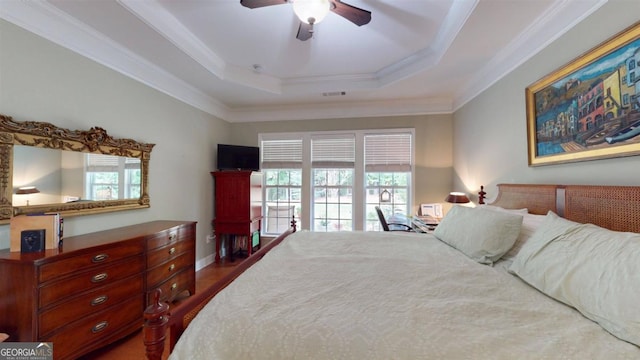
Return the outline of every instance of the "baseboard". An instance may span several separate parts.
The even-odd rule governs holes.
[[[203,268],[215,262],[215,254],[210,254],[210,255],[204,258],[197,261],[196,262],[195,266],[195,270],[198,271]]]

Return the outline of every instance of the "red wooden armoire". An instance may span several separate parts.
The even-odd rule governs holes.
[[[262,215],[262,172],[239,170],[237,171],[218,171],[212,172],[215,182],[215,218],[212,223],[216,237],[216,251],[215,262],[219,261],[223,234],[227,237],[227,254],[233,261],[233,251],[231,239],[245,237],[247,241],[247,255],[250,256],[254,248],[259,247],[259,243]]]

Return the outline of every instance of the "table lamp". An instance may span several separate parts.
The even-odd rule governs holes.
[[[25,187],[20,187],[16,192],[17,195],[28,195],[41,192],[34,186],[27,186]],[[27,198],[26,202],[26,206],[29,206],[29,199]]]

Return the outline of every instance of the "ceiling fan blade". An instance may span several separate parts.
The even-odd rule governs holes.
[[[240,3],[244,6],[251,9],[256,8],[269,6],[276,5],[284,4],[288,2],[287,0],[241,0]]]
[[[330,10],[355,24],[359,26],[365,25],[370,22],[371,18],[371,12],[363,9],[358,8],[348,4],[342,2],[338,0],[331,0],[332,5]]]
[[[296,38],[302,41],[305,41],[311,38],[313,34],[313,25],[311,24],[307,24],[303,22],[300,22],[300,25],[297,34]]]

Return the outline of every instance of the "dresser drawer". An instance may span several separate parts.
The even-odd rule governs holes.
[[[64,298],[86,291],[102,287],[136,274],[140,274],[144,268],[143,257],[140,255],[131,258],[119,263],[90,268],[90,271],[85,271],[71,278],[68,278],[61,281],[52,282],[44,286],[40,289],[39,304],[40,308],[51,305]]]
[[[70,355],[78,352],[87,347],[91,346],[95,347],[95,344],[102,342],[102,346],[108,343],[107,339],[111,336],[120,331],[128,325],[133,324],[138,327],[142,326],[143,299],[141,295],[137,295],[116,306],[109,308],[104,311],[82,318],[75,322],[71,323],[52,335],[41,339],[41,341],[54,343],[54,353],[56,359],[66,358]]]
[[[157,248],[178,242],[188,240],[193,241],[195,238],[195,223],[186,226],[182,226],[173,228],[163,231],[157,233],[152,237],[148,239],[146,243],[148,250],[152,250]]]
[[[141,242],[130,242],[127,244],[116,246],[98,251],[93,251],[86,254],[65,259],[40,266],[39,275],[40,282],[45,282],[52,279],[56,279],[75,272],[87,269],[93,266],[99,266],[103,264],[109,264],[131,256],[143,253],[143,246]]]
[[[188,252],[180,255],[179,256],[152,269],[148,270],[147,275],[147,286],[152,287],[160,283],[187,267],[194,267],[194,252]]]
[[[151,250],[163,246],[176,243],[179,239],[178,232],[179,232],[177,228],[167,230],[163,231],[157,233],[146,241],[147,250]]]
[[[193,292],[195,292],[195,270],[192,266],[184,269],[163,283],[155,287],[147,286],[147,304],[152,304],[154,293],[156,288],[160,288],[162,292],[161,301],[168,301],[173,300],[174,297],[180,293],[186,290]]]
[[[38,333],[40,337],[77,319],[96,313],[114,305],[117,305],[129,298],[134,294],[142,294],[143,289],[142,278],[139,276],[134,276],[113,283],[109,285],[65,301],[59,305],[42,312],[39,314],[40,325]]]
[[[147,255],[147,268],[152,268],[165,262],[175,258],[180,255],[186,252],[195,250],[193,241],[183,241],[162,247],[149,252]]]

